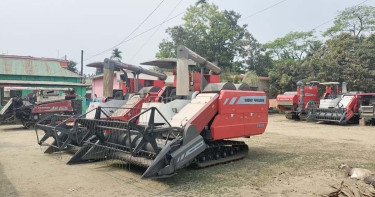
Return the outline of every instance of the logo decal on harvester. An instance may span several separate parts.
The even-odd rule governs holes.
[[[236,104],[247,105],[262,104],[266,104],[266,96],[241,96],[237,102]]]
[[[229,98],[226,98],[223,104],[224,105],[228,102]]]
[[[231,105],[234,104],[237,98],[238,97],[233,97],[230,102],[229,104]]]
[[[177,161],[178,162],[182,161],[184,158],[188,156],[192,153],[198,149],[205,144],[203,143],[205,142],[201,141],[199,143],[195,145],[187,151],[180,156]]]

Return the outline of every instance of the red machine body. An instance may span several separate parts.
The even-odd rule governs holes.
[[[286,113],[286,118],[291,119],[299,120],[303,120],[306,118],[306,114],[308,103],[313,102],[315,106],[319,103],[318,88],[318,83],[314,82],[310,83],[310,85],[303,85],[303,83],[298,81],[297,86],[297,91],[295,92],[287,92],[283,94],[277,96],[277,105],[279,110],[287,112]]]
[[[298,104],[299,99],[300,101],[301,96],[301,92],[300,87],[297,87],[297,92],[294,94],[281,94],[277,96],[277,98],[278,108],[283,111],[293,111],[297,110]],[[318,87],[314,85],[315,86],[304,86],[303,101],[304,105],[303,108],[305,109],[309,101],[314,101],[315,103],[319,103],[318,88]]]
[[[277,106],[279,110],[284,111],[292,111],[296,109],[297,108],[298,100],[298,96],[295,94],[279,94],[276,99],[278,104]]]
[[[175,87],[165,87],[158,91],[146,88],[140,91],[128,100],[121,109],[127,109],[131,105],[134,110],[142,110],[138,113],[133,111],[131,115],[124,115],[124,110],[120,113],[113,112],[108,119],[101,119],[102,107],[98,107],[94,119],[76,118],[73,129],[69,132],[64,131],[56,142],[67,139],[59,149],[64,151],[68,145],[81,147],[75,154],[68,163],[71,164],[104,159],[114,159],[124,161],[147,168],[141,178],[163,178],[173,176],[178,169],[191,165],[202,168],[245,158],[249,150],[246,142],[235,140],[229,140],[233,138],[247,137],[264,133],[268,122],[268,100],[266,94],[261,91],[255,91],[230,83],[220,83],[220,68],[184,46],[179,46],[177,50],[177,59],[165,59],[151,62],[155,65],[166,68],[176,68],[174,84]],[[104,66],[106,72],[110,71],[110,66],[130,66],[117,61],[105,59]],[[197,72],[189,72],[189,65],[199,65],[201,70],[208,69],[213,75],[204,75]],[[57,136],[49,133],[56,132],[56,128],[49,132],[47,127],[45,136]],[[109,94],[102,94],[111,96],[109,89],[102,88]],[[196,63],[190,64],[189,59]],[[305,93],[310,97],[311,92]],[[39,145],[44,142],[38,140]],[[114,114],[120,116],[114,118]]]
[[[220,95],[217,100],[218,108],[218,112],[213,121],[211,128],[212,138],[215,140],[249,136],[262,134],[265,130],[268,122],[268,100],[264,92],[250,91],[242,91],[224,90],[220,92]]]
[[[338,95],[342,94],[341,89],[342,88],[337,85],[326,85],[325,92],[322,97],[322,98],[326,98],[330,95]]]
[[[199,131],[203,131],[205,126],[209,125],[209,121],[213,120],[210,128],[211,130],[211,139],[216,140],[250,136],[264,133],[268,122],[268,100],[264,92],[251,91],[223,90],[214,98],[196,115],[186,124],[195,125]]]
[[[35,106],[32,110],[33,115],[34,114],[53,113],[55,114],[58,113],[72,112],[73,110],[71,100],[62,100],[64,101],[59,101],[50,103],[46,103]]]
[[[200,91],[201,85],[201,73],[199,72],[191,72],[193,73],[189,73],[189,83],[193,83],[193,91]],[[204,74],[204,77],[208,84],[209,83],[220,83],[220,75],[216,75]],[[173,86],[175,87],[177,86],[176,75],[176,70],[173,70],[174,77],[174,81]]]
[[[304,86],[304,91],[303,102],[304,104],[303,109],[306,109],[307,105],[308,102],[313,101],[317,104],[319,103],[319,99],[318,86],[314,85],[315,86]],[[301,98],[301,94],[300,87],[297,87],[297,95],[298,99]]]
[[[162,98],[163,93],[166,91],[167,87],[163,87],[157,92],[150,92],[145,95],[144,96],[144,97],[136,101],[131,107],[132,108],[127,109],[127,112],[121,116],[113,116],[109,118],[101,118],[103,119],[107,119],[123,121],[127,121],[129,120],[136,115],[140,113],[142,108],[142,104],[145,102],[158,102],[160,98]]]
[[[373,110],[372,97],[375,97],[375,93],[370,93],[348,92],[346,86],[346,82],[343,82],[341,86],[339,82],[325,82],[319,84],[326,85],[325,92],[319,102],[319,105],[309,105],[307,112],[308,113],[307,120],[310,121],[319,121],[334,122],[339,124],[356,123],[361,118],[367,115],[363,116],[362,113],[366,114],[368,109],[370,113],[372,118]]]
[[[142,87],[149,87],[153,86],[160,87],[160,88],[164,87],[164,81],[162,80],[154,80],[142,79],[138,79],[138,85],[140,85]],[[126,82],[120,83],[120,87],[124,94],[129,93],[133,93],[137,91],[135,91],[134,82],[134,78],[129,78],[129,85],[130,89],[128,92],[127,87],[127,86]],[[138,89],[140,89],[139,86]]]

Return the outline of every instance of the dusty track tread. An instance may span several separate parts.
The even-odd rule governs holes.
[[[197,156],[197,160],[192,165],[192,167],[199,168],[204,168],[221,164],[223,164],[243,159],[248,153],[248,147],[244,142],[236,141],[224,140],[220,140],[222,141],[214,142],[209,142],[207,143],[208,147],[204,152]],[[202,162],[199,161],[200,157],[204,156],[205,155],[215,153],[215,152],[211,152],[216,149],[217,150],[221,148],[227,148],[229,147],[233,148],[235,147],[241,149],[233,155],[231,156],[222,157],[218,159],[212,159],[208,161]]]

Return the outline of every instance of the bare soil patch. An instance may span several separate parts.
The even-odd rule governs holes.
[[[180,170],[177,175],[167,179],[157,180],[147,180],[139,179],[144,169],[132,166],[116,161],[109,161],[70,166],[65,164],[72,155],[66,153],[49,155],[43,153],[44,149],[37,145],[34,130],[24,130],[20,125],[0,126],[0,196],[176,196],[309,196],[318,196],[333,191],[330,185],[338,185],[344,180],[346,184],[367,189],[373,190],[372,186],[367,185],[360,181],[352,180],[346,177],[344,172],[338,169],[338,165],[344,162],[353,166],[366,168],[375,172],[375,127],[328,125],[287,120],[281,115],[270,115],[269,124],[266,131],[263,135],[238,139],[246,142],[250,148],[248,156],[244,159],[239,161],[198,170],[188,168]]]

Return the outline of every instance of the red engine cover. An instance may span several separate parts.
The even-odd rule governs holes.
[[[278,95],[276,99],[277,101],[277,106],[280,110],[285,111],[290,110],[294,110],[293,108],[297,106],[298,100],[298,96],[294,94],[280,94],[282,95]],[[285,105],[285,103],[290,103],[287,105]]]
[[[298,106],[298,100],[300,99],[301,95],[300,89],[301,88],[297,87],[297,95],[295,94],[282,94],[278,95],[276,99],[278,104],[278,108],[283,111],[295,111]],[[314,101],[316,104],[319,103],[318,91],[318,87],[316,86],[304,86],[304,98],[303,100],[304,104],[303,109],[305,109],[309,101]]]
[[[320,97],[319,99],[318,92],[318,87],[316,86],[304,86],[304,96],[303,103],[304,101],[304,106],[303,108],[305,109],[308,102],[310,101],[314,101],[315,103],[319,103]],[[300,97],[300,89],[298,86],[297,90],[298,100]]]
[[[73,111],[72,105],[71,104],[71,100],[66,100],[62,101],[58,101],[50,103],[41,104],[36,106],[32,109],[32,113],[34,114],[53,113],[68,112]]]
[[[232,138],[249,136],[261,134],[265,131],[268,121],[268,99],[264,92],[256,91],[221,90],[218,100],[218,113],[215,118],[211,126],[211,134],[213,139],[215,140]]]

